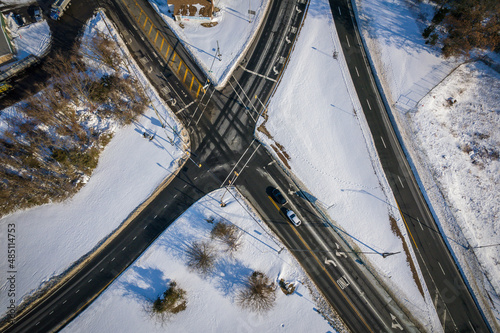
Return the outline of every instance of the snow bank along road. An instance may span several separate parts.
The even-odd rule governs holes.
[[[313,280],[350,328],[355,332],[412,331],[417,330],[400,309],[345,251],[343,243],[327,225],[321,216],[301,197],[287,195],[285,190],[294,188],[292,182],[252,137],[255,124],[264,106],[251,97],[257,95],[264,101],[270,96],[292,46],[292,42],[307,8],[305,1],[272,1],[265,23],[242,66],[231,78],[227,87],[221,93],[210,87],[194,100],[200,90],[193,92],[190,79],[186,85],[186,71],[199,82],[204,82],[204,76],[154,11],[147,3],[130,0],[107,1],[110,14],[153,84],[157,86],[166,100],[175,99],[174,109],[191,133],[191,158],[165,190],[160,193],[117,237],[67,282],[14,324],[7,331],[48,331],[60,328],[80,312],[96,297],[127,267],[133,262],[162,231],[193,203],[211,190],[228,184],[228,179],[232,179],[253,204],[268,224],[294,253]],[[294,208],[305,222],[301,227],[295,228],[285,219],[282,208],[275,205],[269,197],[269,190],[275,187],[281,188],[288,200],[287,208]],[[153,25],[162,31],[163,36],[174,49],[184,65],[167,67],[167,63],[173,54],[159,54],[151,33]],[[186,66],[184,73],[180,74],[180,66]],[[322,253],[336,254],[325,257]]]
[[[350,74],[372,134],[383,167],[399,206],[401,212],[407,226],[410,237],[427,285],[432,296],[445,332],[451,331],[466,332],[486,332],[490,330],[487,323],[470,293],[441,235],[418,185],[394,131],[386,110],[377,89],[367,60],[363,48],[350,2],[345,0],[330,0],[330,5],[343,50],[348,64]]]

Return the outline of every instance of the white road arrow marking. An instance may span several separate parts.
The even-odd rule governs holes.
[[[396,319],[396,318],[391,312],[390,315],[393,322],[391,324],[391,328],[398,328],[402,331],[404,330],[402,326],[400,325]]]
[[[334,262],[336,261],[330,260],[325,257],[325,264],[328,265],[334,265],[332,266],[337,267],[336,263]]]
[[[338,257],[342,256],[346,258],[347,258],[347,255],[343,252],[336,251],[335,255],[336,253],[336,257],[337,255]]]

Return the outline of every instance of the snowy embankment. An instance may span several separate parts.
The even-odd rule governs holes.
[[[282,330],[293,332],[333,332],[332,328],[318,312],[317,301],[308,288],[312,285],[294,258],[288,251],[278,252],[282,246],[257,217],[248,211],[248,205],[236,191],[224,209],[220,207],[220,198],[225,190],[221,189],[206,196],[192,206],[167,229],[96,301],[65,328],[64,332],[162,332],[166,330],[173,332],[274,332]],[[295,292],[287,297],[277,286],[275,306],[270,310],[258,315],[238,306],[237,295],[244,287],[246,279],[253,271],[263,272],[276,283],[281,279],[296,284]],[[147,311],[156,297],[162,293],[172,279],[186,292],[187,306],[186,310],[174,315],[164,323],[158,321]],[[190,270],[186,265],[186,248],[194,241],[207,241],[216,246],[218,258],[213,272],[206,277]],[[223,250],[223,246],[210,238],[210,232],[215,225],[206,221],[213,218],[215,223],[221,221],[236,225],[242,233],[241,248],[231,255]],[[313,294],[319,293],[313,289]]]
[[[238,65],[246,50],[263,20],[269,0],[232,1],[228,0],[222,0],[216,1],[215,5],[220,11],[215,11],[213,21],[217,25],[210,27],[203,27],[198,20],[186,21],[176,22],[173,17],[173,5],[168,5],[168,0],[148,0],[178,37],[186,49],[190,51],[196,61],[215,86],[224,86],[229,79],[234,68]],[[249,10],[256,14],[249,14]]]
[[[357,0],[357,13],[370,58],[391,109],[392,115],[397,124],[420,180],[420,185],[432,208],[436,221],[475,294],[491,324],[500,325],[499,271],[500,253],[499,206],[498,128],[500,124],[498,107],[499,93],[499,78],[497,73],[480,63],[464,65],[452,72],[461,63],[460,59],[444,59],[437,50],[426,45],[421,33],[434,13],[434,7],[426,2],[409,1],[402,5],[400,1]],[[450,98],[458,101],[452,105],[447,102]],[[486,244],[495,246],[472,249]]]
[[[118,227],[136,207],[149,197],[158,185],[175,171],[184,154],[181,140],[173,135],[168,126],[163,130],[154,110],[150,105],[136,123],[119,129],[117,124],[107,124],[107,128],[114,129],[114,137],[101,154],[98,165],[89,181],[76,195],[62,203],[46,205],[8,215],[0,220],[1,252],[7,254],[7,229],[8,224],[15,224],[16,268],[16,305],[51,278],[62,273],[77,260],[90,251]],[[122,66],[122,74],[132,75],[141,81],[157,112],[168,122],[171,127],[180,129],[180,125],[170,115],[170,111],[147,81],[126,50],[125,44],[120,41],[118,47],[125,51],[123,58],[131,61]],[[114,29],[109,32],[100,13],[88,23],[84,38],[91,38],[97,30],[118,40],[119,36]],[[6,276],[8,270],[6,260],[1,260],[0,306],[5,309],[10,299],[6,294],[7,283]],[[143,139],[143,132],[156,135],[153,140]],[[176,146],[170,145],[170,138],[174,139]],[[102,118],[98,123],[107,120]],[[13,110],[5,110],[7,114]],[[88,119],[93,119],[90,113]],[[108,26],[112,26],[108,20]]]
[[[357,251],[368,253],[363,257],[403,306],[412,311],[412,315],[427,327],[439,327],[439,322],[411,247],[407,233],[392,193],[379,162],[369,129],[363,114],[347,69],[333,21],[328,0],[312,0],[286,70],[268,108],[268,117],[256,133],[282,163],[291,169],[315,199],[315,204],[328,213],[334,224],[350,235],[343,234]],[[399,253],[384,258],[374,252]],[[333,56],[334,50],[339,52],[337,60]]]

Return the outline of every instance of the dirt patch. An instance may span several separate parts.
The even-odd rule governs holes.
[[[209,23],[204,22],[206,23],[201,23],[201,26],[208,28],[216,26],[219,23],[217,22],[207,22]]]
[[[403,248],[406,255],[407,261],[409,263],[413,278],[423,298],[424,297],[425,298],[423,290],[423,288],[419,279],[418,276],[415,265],[411,256],[410,253],[409,249],[401,232],[397,225],[397,223],[394,217],[393,216],[389,216],[391,227],[392,232],[402,240]]]
[[[266,135],[268,138],[272,139],[272,136],[271,135],[265,126],[265,121],[256,129]]]
[[[282,149],[284,147],[277,143],[275,144],[277,145],[272,144],[271,146],[274,150],[280,159],[287,168],[290,169],[290,166],[288,162],[290,158],[290,157],[286,152],[286,151]]]

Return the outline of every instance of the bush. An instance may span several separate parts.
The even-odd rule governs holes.
[[[212,246],[207,242],[199,242],[195,241],[188,247],[186,252],[187,258],[187,266],[193,270],[195,270],[205,275],[210,273],[214,268],[217,256]]]
[[[69,159],[74,166],[79,169],[83,171],[87,174],[90,174],[93,169],[97,166],[99,155],[99,150],[96,148],[91,148],[83,152],[77,150],[73,150],[69,152]]]
[[[423,39],[427,39],[434,30],[435,28],[435,26],[431,24],[432,25],[430,25],[424,29],[423,34],[422,32],[422,36],[425,38]]]
[[[241,244],[241,234],[238,228],[233,224],[223,222],[216,223],[211,231],[211,239],[217,239],[222,242],[227,246],[227,251],[231,253],[236,251],[240,248]]]
[[[155,300],[152,305],[151,310],[153,314],[158,315],[165,320],[165,316],[178,313],[185,310],[187,306],[186,296],[185,298],[186,292],[182,289],[177,287],[176,281],[172,281],[164,293]]]
[[[273,307],[276,297],[274,283],[271,283],[269,278],[263,273],[255,270],[249,277],[245,289],[241,290],[237,297],[237,302],[244,308],[257,312],[264,312],[269,310]]]
[[[283,278],[279,280],[279,285],[284,294],[287,295],[293,294],[293,293],[295,290],[295,285],[292,283],[286,283]]]
[[[52,153],[52,158],[53,158],[58,162],[62,163],[66,161],[68,157],[68,153],[66,150],[62,149],[54,149]]]

